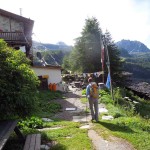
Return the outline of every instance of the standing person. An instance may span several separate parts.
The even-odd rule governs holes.
[[[89,83],[86,88],[86,97],[88,98],[90,110],[91,111],[92,121],[95,120],[96,120],[97,123],[98,121],[98,113],[99,115],[98,110],[98,99],[99,93],[97,93],[97,96],[93,96],[91,93],[91,89],[93,85],[94,82],[92,82],[92,78],[91,77],[88,79],[88,83]],[[96,90],[98,91],[98,86]]]

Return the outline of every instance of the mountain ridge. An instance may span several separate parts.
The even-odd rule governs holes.
[[[146,45],[139,41],[135,40],[136,41],[127,40],[123,39],[123,40],[116,42],[116,46],[117,45],[119,49],[123,49],[128,51],[129,54],[135,53],[146,52],[150,52],[150,50]]]
[[[33,41],[33,47],[37,48],[35,49],[43,50],[47,49],[48,50],[58,50],[71,51],[72,50],[72,46],[67,45],[63,42],[59,42],[56,44],[46,43],[42,43],[35,41]]]

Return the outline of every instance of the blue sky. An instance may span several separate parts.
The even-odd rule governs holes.
[[[55,44],[59,41],[62,41],[69,45],[73,45],[75,38],[79,37],[83,27],[85,24],[85,19],[93,16],[97,18],[104,33],[106,28],[111,34],[114,41],[116,42],[122,39],[137,40],[142,42],[150,48],[150,0],[42,0],[44,1],[38,0],[0,0],[1,2],[0,8],[20,15],[20,7],[22,10],[22,15],[25,17],[30,18],[35,21],[33,32],[34,33],[33,38],[34,40],[43,42],[44,43],[51,43]]]

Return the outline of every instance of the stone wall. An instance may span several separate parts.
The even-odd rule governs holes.
[[[13,19],[8,18],[4,16],[0,15],[0,31],[3,32],[20,32],[24,31],[23,23],[21,22],[19,22]]]

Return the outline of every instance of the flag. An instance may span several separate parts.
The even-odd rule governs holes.
[[[110,83],[111,81],[110,76],[110,72],[107,77],[106,86],[109,90],[110,88]]]
[[[101,59],[102,67],[102,71],[104,71],[104,46],[102,41],[101,45],[102,43],[101,48]]]

